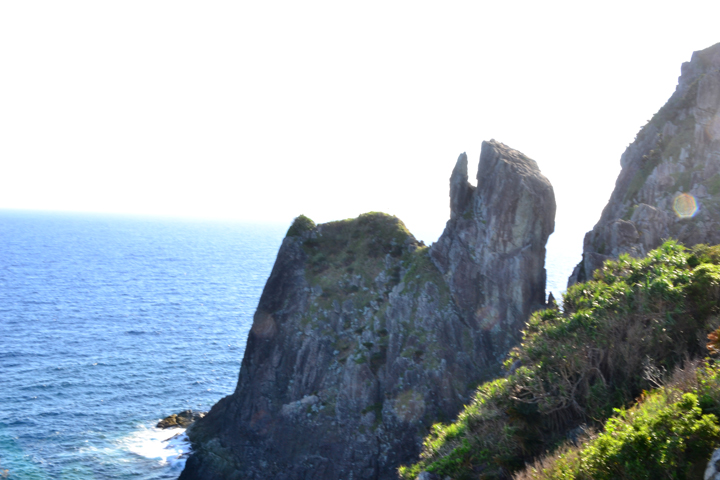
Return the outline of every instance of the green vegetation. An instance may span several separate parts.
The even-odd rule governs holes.
[[[305,277],[311,292],[307,312],[298,322],[303,329],[320,331],[332,341],[337,362],[345,365],[366,364],[375,375],[384,367],[387,361],[390,333],[387,328],[386,315],[390,291],[402,283],[402,294],[415,298],[426,294],[439,300],[438,305],[442,309],[450,304],[450,293],[439,271],[431,261],[428,247],[418,243],[398,218],[382,213],[372,212],[361,215],[357,218],[327,223],[308,229],[313,222],[299,218],[293,223],[303,232],[301,247],[306,257]],[[434,354],[438,349],[435,333],[422,326],[415,325],[413,317],[405,326],[403,342],[412,341],[422,344],[422,348],[402,346],[403,356],[430,369],[439,366],[439,360]],[[413,302],[415,310],[419,302]]]
[[[371,211],[356,218],[322,224],[317,230],[304,241],[303,248],[309,260],[309,267],[305,273],[309,284],[321,286],[323,293],[322,308],[330,308],[332,301],[346,295],[353,297],[356,308],[364,307],[377,297],[369,289],[378,275],[386,269],[385,260],[386,254],[396,260],[405,259],[409,254],[405,248],[406,241],[413,238],[403,223],[394,216]],[[399,283],[399,265],[396,265],[390,276],[390,288]]]
[[[607,480],[615,479],[700,478],[713,451],[720,442],[720,429],[717,414],[720,409],[720,365],[713,361],[705,361],[699,367],[696,362],[686,366],[685,370],[678,370],[668,384],[644,394],[637,405],[627,410],[617,409],[614,416],[607,421],[600,435],[590,435],[577,445],[566,444],[549,456],[542,458],[515,476],[515,480],[559,480],[582,479]]]
[[[315,222],[306,216],[301,214],[301,215],[295,218],[293,222],[286,235],[287,237],[302,236],[302,234],[311,230],[316,226]]]
[[[435,424],[425,442],[419,463],[398,469],[402,478],[411,479],[424,470],[457,480],[476,478],[507,478],[547,452],[561,451],[569,435],[584,424],[599,430],[610,417],[608,433],[588,441],[586,454],[577,449],[567,455],[579,461],[586,470],[548,478],[651,478],[632,476],[642,469],[663,468],[671,464],[678,468],[675,478],[682,478],[702,458],[707,462],[707,448],[719,439],[716,415],[720,414],[720,387],[714,363],[699,371],[708,390],[688,388],[665,389],[648,394],[644,392],[658,385],[661,372],[672,371],[689,359],[705,355],[705,336],[717,327],[720,296],[720,247],[699,246],[689,250],[670,240],[641,260],[624,255],[595,272],[595,280],[571,287],[564,296],[563,311],[551,309],[535,313],[528,322],[521,345],[512,351],[505,365],[513,373],[479,387],[473,400],[451,425]],[[645,453],[636,462],[671,462],[653,467],[632,465],[633,451]],[[643,394],[646,399],[641,406],[628,409]],[[678,439],[658,445],[670,432]],[[651,440],[636,433],[647,433]]]

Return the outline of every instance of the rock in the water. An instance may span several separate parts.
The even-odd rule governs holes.
[[[694,53],[690,62],[683,64],[678,86],[669,100],[640,132],[621,158],[622,169],[611,197],[595,227],[585,235],[582,261],[578,264],[569,280],[569,285],[592,279],[592,272],[601,267],[605,260],[615,258],[624,253],[640,258],[669,238],[674,238],[687,245],[720,243],[720,43],[707,49]]]
[[[186,410],[177,414],[173,414],[161,420],[155,427],[163,429],[172,428],[187,428],[197,420],[204,417],[205,413],[199,412],[195,412],[191,410]]]
[[[335,480],[339,478],[395,479],[398,465],[416,460],[423,439],[432,423],[451,420],[469,400],[474,386],[499,370],[498,357],[512,345],[530,310],[544,305],[544,248],[552,227],[555,206],[551,188],[533,161],[493,141],[483,147],[479,193],[467,183],[467,160],[459,161],[451,179],[451,218],[440,242],[432,250],[418,243],[397,218],[379,213],[364,214],[355,219],[316,225],[304,216],[296,219],[281,247],[255,314],[235,392],[217,403],[205,418],[195,424],[190,435],[194,450],[180,479],[298,479]]]

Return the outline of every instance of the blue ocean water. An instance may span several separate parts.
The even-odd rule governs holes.
[[[165,439],[179,431],[154,429],[154,424],[162,417],[185,409],[206,410],[234,389],[253,313],[287,226],[261,225],[0,211],[0,475],[7,469],[10,479],[148,479],[177,478],[185,461],[176,459],[187,446],[180,443],[167,450]]]
[[[0,478],[6,469],[10,479],[174,479],[180,474],[188,446],[181,438],[169,439],[181,430],[161,431],[153,427],[161,417],[186,409],[207,410],[217,401],[234,390],[252,317],[287,226],[68,214],[0,211]],[[582,244],[567,248],[552,237],[548,249],[548,290],[562,291]]]

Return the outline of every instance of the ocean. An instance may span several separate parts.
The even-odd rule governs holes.
[[[253,313],[288,225],[270,225],[80,214],[0,211],[0,479],[177,479],[189,448],[181,429],[159,430],[154,426],[162,417],[188,409],[204,411],[234,390]],[[558,295],[579,256],[581,244],[567,249],[552,238],[548,248],[548,289]]]

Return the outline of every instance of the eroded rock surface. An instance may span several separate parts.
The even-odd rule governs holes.
[[[544,267],[546,241],[553,231],[556,206],[552,186],[541,173],[535,161],[499,142],[483,142],[477,176],[477,188],[468,183],[467,160],[465,154],[461,155],[451,177],[451,218],[437,243],[432,246],[431,257],[447,281],[458,309],[464,321],[475,330],[483,332],[485,343],[474,347],[499,360],[520,338],[520,331],[532,311],[545,305],[546,273]]]
[[[451,219],[440,241],[431,249],[419,243],[396,217],[372,212],[355,219],[317,225],[301,215],[289,230],[262,295],[249,336],[236,391],[216,404],[205,418],[195,423],[190,434],[195,449],[180,479],[394,479],[398,465],[414,461],[429,427],[435,422],[451,420],[470,399],[475,385],[498,371],[498,358],[519,335],[503,329],[520,329],[525,313],[544,304],[544,248],[553,223],[555,206],[552,189],[531,160],[501,144],[492,142],[484,144],[478,190],[467,183],[467,161],[462,155],[451,179]]]
[[[626,253],[636,257],[642,257],[662,243],[663,239],[674,238],[687,245],[701,243],[720,244],[720,43],[705,50],[694,53],[690,62],[684,63],[676,90],[667,103],[640,132],[621,158],[622,169],[611,197],[595,227],[585,235],[582,261],[575,269],[569,280],[569,284],[592,279],[592,272],[601,266],[604,261]]]

